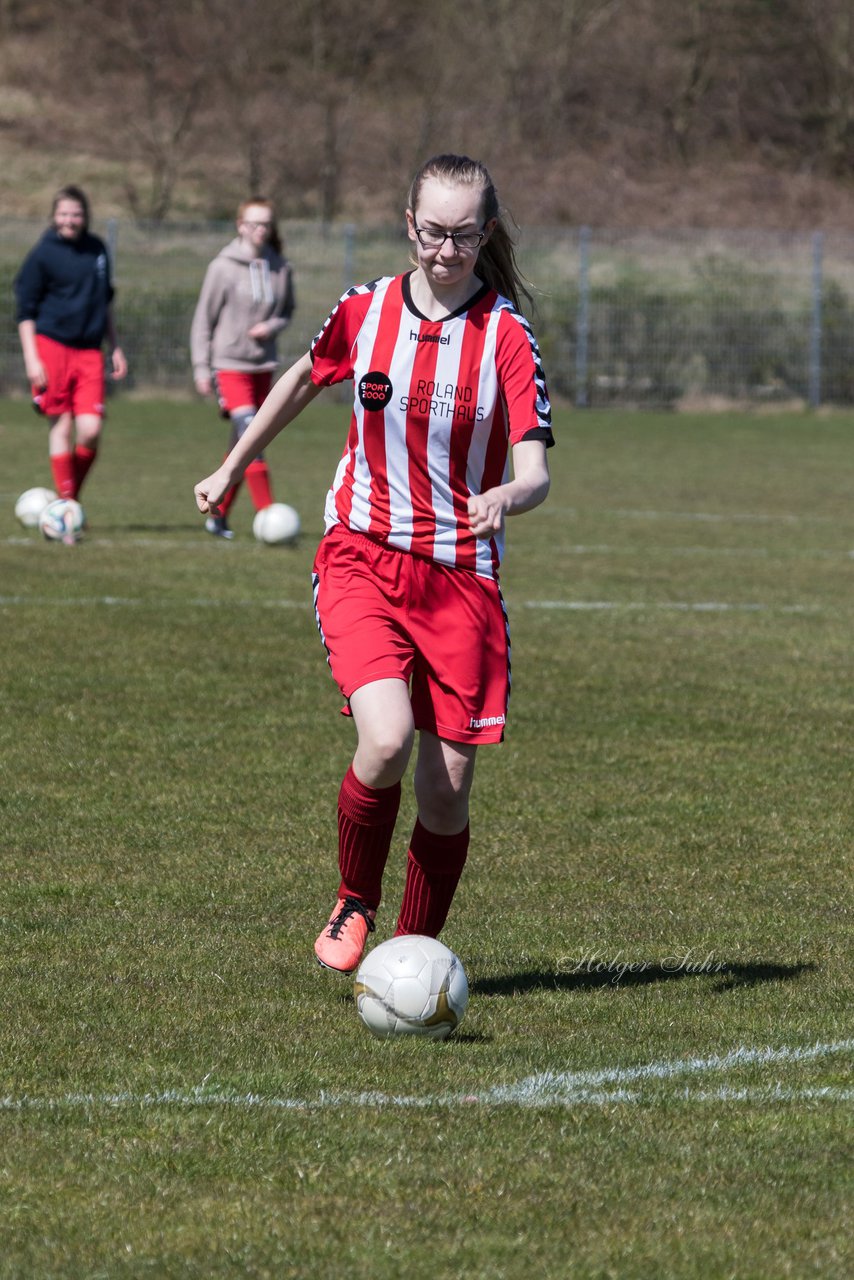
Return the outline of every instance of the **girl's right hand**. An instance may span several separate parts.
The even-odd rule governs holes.
[[[31,385],[43,391],[47,385],[47,378],[44,367],[40,361],[35,361],[26,367],[27,378]]]
[[[216,516],[221,514],[219,505],[227,492],[232,482],[230,476],[224,475],[224,469],[220,468],[210,476],[195,485],[194,492],[198,509],[203,514],[208,514]]]

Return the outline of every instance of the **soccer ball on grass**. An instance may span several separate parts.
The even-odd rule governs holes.
[[[300,531],[300,519],[296,509],[284,503],[272,503],[256,512],[253,522],[253,532],[256,539],[264,544],[275,545],[285,544],[295,541]]]
[[[41,487],[35,487],[27,490],[21,494],[15,505],[15,516],[25,528],[34,528],[38,527],[41,514],[45,507],[57,498],[56,493],[49,489]]]
[[[78,542],[83,534],[85,526],[85,514],[81,505],[73,499],[56,499],[47,505],[41,513],[39,520],[39,526],[46,540],[72,544]]]
[[[430,936],[408,935],[395,937],[374,948],[361,963],[354,982],[354,996],[359,1016],[370,1032],[380,1038],[402,1035],[413,1035],[443,1041],[459,1025],[468,1004],[468,981],[460,959],[441,942]]]

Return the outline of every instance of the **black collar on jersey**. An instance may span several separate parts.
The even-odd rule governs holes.
[[[422,314],[413,302],[410,283],[412,272],[402,275],[402,292],[405,304],[408,310],[420,320],[430,323],[440,324],[465,313],[490,292],[489,285],[483,284],[479,290],[455,311],[438,320],[432,320]]]

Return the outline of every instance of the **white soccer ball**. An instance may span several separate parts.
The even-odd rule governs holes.
[[[287,544],[294,541],[300,532],[300,518],[295,508],[283,503],[272,503],[256,512],[253,523],[253,532],[256,539],[263,543],[271,545]]]
[[[39,519],[39,526],[46,539],[70,544],[78,542],[82,536],[85,526],[85,516],[82,506],[74,499],[56,499],[44,508]]]
[[[56,493],[49,489],[41,487],[35,487],[27,490],[19,496],[15,506],[15,516],[25,528],[38,528],[40,516],[45,507],[57,498]]]
[[[394,937],[371,950],[360,965],[354,983],[354,996],[359,1016],[370,1032],[380,1038],[410,1034],[443,1041],[459,1025],[468,1004],[468,981],[461,961],[451,950],[435,938],[416,935]]]

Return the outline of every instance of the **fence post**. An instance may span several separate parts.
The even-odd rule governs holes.
[[[356,283],[354,279],[356,230],[355,224],[345,224],[344,231],[344,293]]]
[[[820,406],[822,391],[821,383],[822,337],[823,244],[823,233],[818,231],[813,234],[812,243],[812,299],[809,368],[809,386],[808,397],[810,407],[814,409]]]
[[[118,239],[118,220],[114,215],[108,219],[106,229],[106,240],[111,273],[114,277],[116,266],[116,259]]]
[[[589,305],[589,254],[590,228],[583,225],[580,229],[579,244],[579,286],[577,320],[576,367],[576,407],[583,408],[588,406],[588,395],[587,391],[588,375]]]

